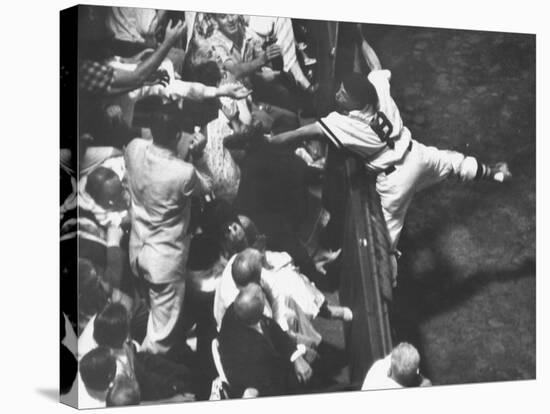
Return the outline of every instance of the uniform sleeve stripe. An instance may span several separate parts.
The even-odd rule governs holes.
[[[320,120],[319,118],[319,123],[325,134],[326,135],[330,138],[337,147],[342,148],[345,146],[342,143],[328,127],[321,118]]]

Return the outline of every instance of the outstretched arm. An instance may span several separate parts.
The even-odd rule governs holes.
[[[317,122],[311,124],[303,126],[295,130],[290,131],[269,137],[266,137],[268,143],[276,145],[294,145],[300,142],[318,138],[325,136],[320,126]]]
[[[125,70],[115,69],[111,93],[118,93],[122,91],[134,89],[142,86],[150,75],[155,72],[179,37],[181,36],[185,27],[183,21],[178,21],[174,26],[170,20],[167,27],[164,41],[159,47],[137,66],[135,70],[130,72]]]
[[[229,83],[221,85],[217,87],[211,86],[207,86],[201,83],[180,81],[178,80],[173,83],[170,87],[170,94],[178,98],[184,98],[195,101],[202,101],[206,99],[211,99],[221,97],[230,97],[234,99],[242,99],[247,97],[252,91],[240,84],[234,83]]]
[[[362,55],[370,69],[371,70],[381,70],[382,66],[380,61],[377,55],[374,50],[366,40],[362,33],[361,24],[357,24],[357,29],[359,36],[361,44],[360,46]]]

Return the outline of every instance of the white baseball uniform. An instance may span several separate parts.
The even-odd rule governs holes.
[[[415,193],[453,175],[464,181],[474,179],[478,169],[478,163],[476,159],[455,151],[441,150],[423,145],[412,138],[409,129],[404,126],[398,109],[390,94],[390,81],[391,74],[389,70],[373,70],[367,77],[375,88],[379,99],[379,108],[377,113],[371,114],[359,111],[352,111],[347,115],[333,112],[320,120],[319,124],[328,138],[339,148],[345,147],[359,155],[365,162],[366,168],[377,173],[376,189],[380,196],[382,208],[392,244],[392,249],[396,249],[408,207]]]

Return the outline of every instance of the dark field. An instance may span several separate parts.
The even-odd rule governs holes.
[[[535,144],[536,140],[535,97],[535,37],[531,35],[385,26],[369,26],[365,32],[385,68],[392,70],[392,95],[400,108],[405,123],[418,141],[444,149],[452,149],[473,155],[488,163],[508,161],[514,179],[508,184],[446,182],[419,194],[411,206],[400,243],[403,254],[395,302],[393,326],[397,340],[407,340],[418,346],[423,360],[423,372],[436,384],[451,384],[528,379],[535,378],[536,367],[535,244]],[[343,347],[340,329],[332,324],[322,324],[326,339],[339,348]]]

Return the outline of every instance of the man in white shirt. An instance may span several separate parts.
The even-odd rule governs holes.
[[[432,383],[419,373],[420,356],[416,348],[412,345],[408,343],[402,342],[394,348],[390,354],[384,358],[376,361],[369,370],[362,385],[361,390],[372,390],[389,389],[419,386],[428,386]]]

